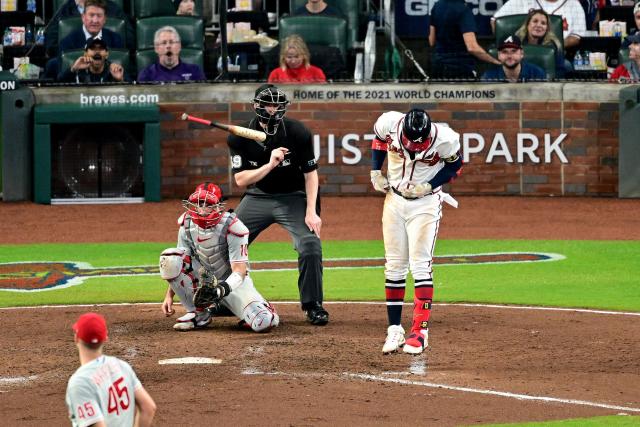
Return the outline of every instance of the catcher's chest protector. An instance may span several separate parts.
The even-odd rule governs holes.
[[[228,227],[236,216],[226,211],[223,218],[215,227],[208,229],[201,228],[187,217],[184,223],[185,233],[192,246],[192,253],[195,254],[197,261],[220,280],[224,280],[232,273],[229,258],[229,252],[227,238]]]

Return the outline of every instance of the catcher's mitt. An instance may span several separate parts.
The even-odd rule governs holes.
[[[200,285],[194,294],[193,301],[195,306],[199,308],[206,308],[224,298],[230,292],[230,288],[226,282],[218,282],[217,278],[209,272],[203,267],[200,267],[198,272],[200,277]]]

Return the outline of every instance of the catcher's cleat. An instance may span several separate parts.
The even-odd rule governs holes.
[[[388,354],[392,353],[397,352],[405,345],[405,336],[404,338],[405,331],[401,325],[389,325],[387,332],[387,336],[384,344],[382,350],[383,354]]]
[[[302,307],[306,314],[307,321],[313,325],[322,326],[326,325],[329,321],[329,314],[322,306],[320,302],[314,301],[316,302],[305,303]]]
[[[187,331],[192,330],[198,328],[203,328],[207,326],[212,322],[212,318],[209,312],[205,310],[197,312],[189,312],[177,319],[177,323],[173,325],[174,330],[181,331]]]
[[[407,340],[403,349],[404,353],[416,355],[421,354],[428,345],[428,329],[422,329],[418,331],[413,331]]]

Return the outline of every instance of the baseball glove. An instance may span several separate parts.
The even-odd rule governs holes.
[[[200,277],[200,285],[194,294],[193,301],[195,306],[199,308],[206,308],[215,303],[220,301],[223,298],[230,293],[230,286],[225,282],[218,282],[217,278],[209,272],[203,267],[201,267],[198,272]]]

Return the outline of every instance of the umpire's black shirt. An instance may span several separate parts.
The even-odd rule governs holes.
[[[266,142],[262,143],[230,134],[227,141],[230,150],[232,169],[234,173],[246,170],[258,169],[269,162],[272,150],[281,147],[287,148],[289,152],[281,163],[267,174],[264,178],[253,185],[264,192],[272,194],[283,193],[288,193],[305,190],[304,174],[317,169],[317,162],[314,155],[312,135],[308,129],[299,121],[285,117],[279,125],[275,135],[267,135]],[[256,117],[249,122],[241,126],[263,131]]]

